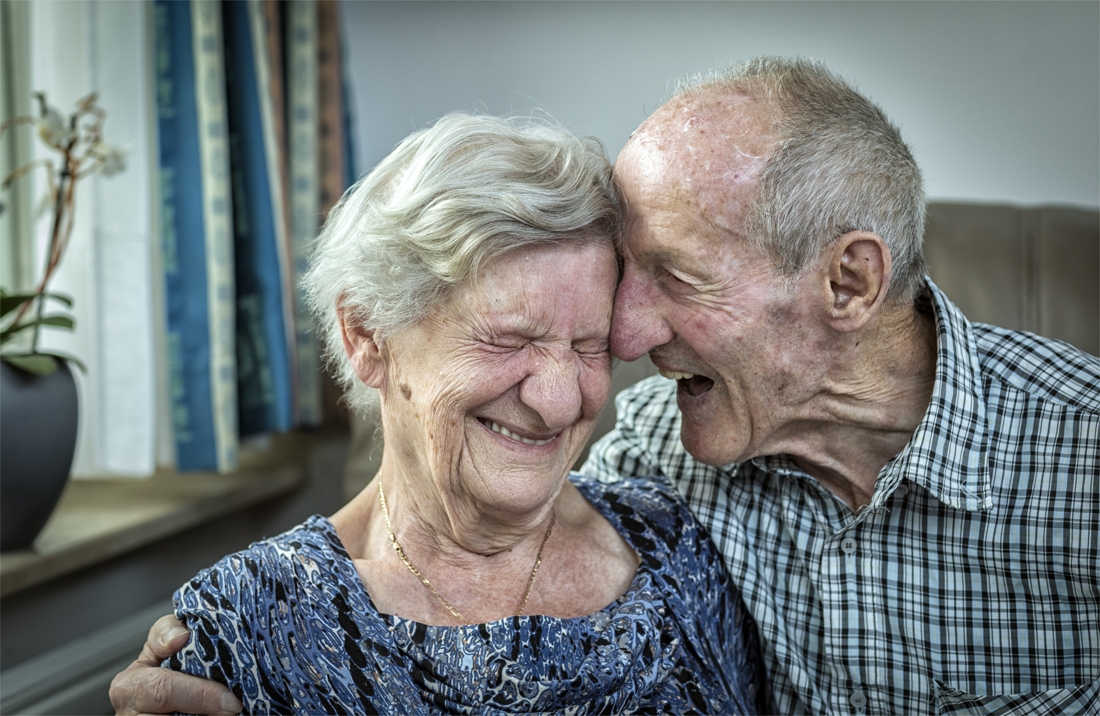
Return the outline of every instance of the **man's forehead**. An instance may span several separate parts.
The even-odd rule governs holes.
[[[627,200],[628,216],[631,204],[638,208],[657,199],[676,197],[681,209],[698,212],[700,218],[727,229],[734,229],[747,204],[755,193],[759,173],[770,156],[775,142],[770,115],[761,103],[741,93],[712,93],[675,98],[659,109],[632,136],[620,154],[615,168],[616,176]]]
[[[773,140],[772,115],[766,104],[742,92],[710,90],[676,97],[661,107],[643,123],[631,136],[628,145],[656,143],[671,146],[700,147],[708,144],[737,145],[746,150],[767,150]]]

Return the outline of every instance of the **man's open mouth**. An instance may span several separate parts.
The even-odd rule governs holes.
[[[665,370],[659,370],[659,374],[664,378],[677,381],[678,387],[694,397],[700,396],[710,390],[714,385],[714,381],[705,376],[677,371]]]

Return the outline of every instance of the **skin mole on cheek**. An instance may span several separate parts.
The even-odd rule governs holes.
[[[401,383],[399,387],[403,397],[407,400],[411,399],[412,392],[410,387],[405,383]]]

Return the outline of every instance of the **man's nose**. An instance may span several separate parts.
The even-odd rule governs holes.
[[[660,314],[658,304],[653,294],[656,289],[649,280],[637,273],[628,263],[624,268],[624,275],[616,291],[610,341],[613,354],[624,361],[634,361],[645,355],[653,348],[668,342],[673,338],[672,332],[664,318]]]
[[[539,414],[547,428],[553,431],[562,430],[577,421],[581,416],[582,399],[576,353],[570,348],[558,350],[546,350],[533,357],[530,372],[520,385],[520,400]]]

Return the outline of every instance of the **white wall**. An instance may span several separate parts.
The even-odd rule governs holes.
[[[1100,2],[529,2],[348,2],[344,5],[351,82],[356,114],[358,170],[368,170],[406,134],[455,108],[504,113],[543,108],[575,131],[600,137],[614,157],[631,131],[660,103],[676,78],[764,53],[817,58],[858,85],[900,125],[924,170],[929,198],[1099,206],[1100,193]]]

